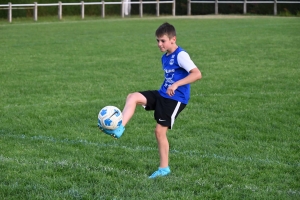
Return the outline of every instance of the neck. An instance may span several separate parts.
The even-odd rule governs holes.
[[[165,55],[170,55],[171,54],[175,51],[177,51],[175,50],[179,47],[176,45],[175,45],[169,50],[167,50],[167,54]]]

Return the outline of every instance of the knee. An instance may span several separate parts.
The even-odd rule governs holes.
[[[166,130],[162,130],[158,128],[156,128],[155,131],[155,135],[158,141],[159,140],[166,139],[166,133],[167,131]]]
[[[133,105],[131,104],[140,105],[146,105],[147,101],[147,99],[142,94],[138,92],[133,92],[135,93],[130,93],[127,95],[126,102],[127,105]]]
[[[133,98],[133,97],[135,93],[130,93],[127,95],[127,99]]]
[[[134,103],[136,104],[143,103],[147,100],[141,99],[141,94],[137,92],[133,92],[135,93],[130,93],[127,95],[126,102],[129,103]]]
[[[136,98],[134,97],[136,96],[135,93],[129,93],[127,96],[126,101],[131,101],[129,102],[135,101]]]

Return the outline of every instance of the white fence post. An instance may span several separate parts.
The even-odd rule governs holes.
[[[142,0],[140,0],[140,4],[139,8],[140,12],[140,16],[142,19],[143,15],[143,7]]]
[[[124,8],[125,10],[124,5],[124,0],[121,0],[121,17],[124,18],[124,13],[125,11]]]
[[[85,12],[84,1],[81,1],[81,18],[84,19]]]
[[[246,14],[247,12],[247,0],[244,0],[243,7],[243,14]]]
[[[176,14],[176,0],[173,0],[172,13],[173,16],[177,15]]]
[[[58,19],[61,20],[62,18],[62,2],[60,1],[57,3],[59,4],[58,7]]]
[[[277,15],[277,0],[274,0],[274,15]]]
[[[159,0],[156,0],[156,16],[158,17],[160,14],[160,9]]]
[[[37,2],[34,2],[34,21],[37,21],[38,19],[38,9]]]
[[[215,15],[218,15],[218,0],[215,0]]]
[[[187,15],[191,15],[191,0],[187,0]]]
[[[8,4],[8,20],[10,24],[12,21],[12,4],[10,1]]]
[[[102,18],[105,18],[105,5],[104,0],[102,0]]]

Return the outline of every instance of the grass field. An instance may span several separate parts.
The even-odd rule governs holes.
[[[239,19],[215,19],[159,18],[125,19],[71,20],[49,22],[15,21],[11,24],[0,21],[0,199],[224,199],[300,199],[300,22],[299,18],[261,17],[248,17]],[[186,50],[203,73],[202,80],[193,84],[191,102],[175,122],[174,129],[169,131],[171,176],[149,181],[148,177],[160,164],[154,132],[155,123],[152,112],[146,112],[139,106],[121,139],[115,140],[97,130],[97,115],[100,109],[108,104],[123,108],[127,94],[131,92],[159,88],[163,78],[160,61],[161,53],[157,47],[154,33],[157,27],[166,20],[177,27],[177,43]]]

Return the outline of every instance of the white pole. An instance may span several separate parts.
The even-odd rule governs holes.
[[[191,0],[187,0],[187,15],[191,15]]]
[[[10,1],[8,4],[8,20],[10,24],[12,21],[12,4]]]
[[[102,0],[102,18],[105,18],[105,5],[104,0]]]
[[[139,5],[140,12],[140,16],[142,19],[143,15],[143,7],[142,0],[140,0],[140,7]]]
[[[34,2],[34,21],[37,21],[38,19],[38,9],[37,2]]]
[[[159,2],[159,0],[156,0],[156,16],[158,17],[160,14],[160,10],[159,12],[160,8],[159,5],[160,7]]]
[[[176,0],[173,0],[173,4],[172,11],[173,16],[175,16],[176,10]]]
[[[84,19],[85,12],[84,1],[81,1],[81,18]]]
[[[243,14],[246,14],[247,12],[247,0],[244,0],[243,7]]]
[[[58,8],[58,17],[60,21],[62,18],[62,2],[61,1],[57,2],[59,3]]]
[[[215,0],[215,15],[218,15],[218,0]]]
[[[274,15],[277,15],[277,0],[274,0]]]
[[[122,0],[121,9],[121,17],[124,18],[125,7],[124,6],[124,0]]]

